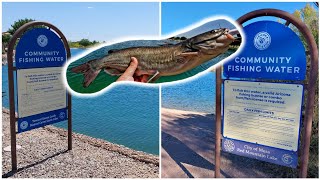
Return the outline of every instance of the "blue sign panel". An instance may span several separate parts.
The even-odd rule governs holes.
[[[260,145],[232,139],[227,138],[223,138],[222,143],[222,149],[223,151],[238,155],[256,159],[259,160],[268,162],[280,165],[295,168],[297,167],[298,160],[298,156],[296,151],[291,151],[274,148]]]
[[[260,21],[248,25],[244,27],[244,32],[246,36],[245,44],[241,52],[234,58],[224,64],[224,76],[228,78],[242,78],[265,79],[290,80],[304,80],[306,72],[306,60],[305,49],[299,37],[288,27],[280,23],[272,21]]]
[[[66,51],[63,43],[61,39],[52,31],[48,29],[44,28],[35,28],[26,32],[21,38],[16,48],[15,60],[17,69],[35,68],[44,67],[58,67],[63,66],[67,59],[66,55]]]
[[[62,80],[62,67],[67,59],[66,50],[63,42],[57,34],[49,29],[45,28],[34,28],[24,33],[16,47],[15,60],[17,71],[17,90],[18,108],[17,108],[19,117],[18,120],[18,133],[45,126],[46,125],[62,121],[67,120],[66,111],[67,113],[66,102],[66,89]]]
[[[67,118],[67,109],[65,108],[57,110],[34,115],[26,117],[20,118],[18,120],[18,133],[41,127],[51,124],[66,120]]]

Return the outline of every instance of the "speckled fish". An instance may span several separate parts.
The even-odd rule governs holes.
[[[130,63],[132,57],[136,57],[138,60],[138,66],[134,76],[143,76],[147,75],[150,77],[148,82],[154,81],[163,76],[170,76],[179,74],[185,72],[194,68],[205,62],[206,62],[227,51],[230,44],[235,40],[228,29],[224,28],[219,28],[221,29],[212,30],[193,37],[174,45],[169,45],[152,47],[134,47],[111,51],[104,57],[100,59],[94,59],[71,69],[72,72],[77,73],[84,73],[84,79],[83,86],[88,87],[98,75],[101,70],[103,70],[107,73],[114,76],[119,76],[126,70]]]

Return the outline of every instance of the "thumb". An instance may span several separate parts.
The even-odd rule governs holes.
[[[122,76],[128,77],[132,77],[134,75],[136,68],[137,70],[138,65],[138,61],[135,57],[131,57],[131,62],[127,69],[126,70],[123,74]]]

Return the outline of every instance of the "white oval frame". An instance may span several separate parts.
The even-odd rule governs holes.
[[[62,75],[63,82],[69,92],[73,95],[79,97],[95,97],[100,95],[111,89],[116,86],[126,84],[139,86],[146,87],[161,87],[161,85],[172,85],[186,82],[200,77],[206,73],[212,70],[217,66],[222,65],[222,63],[227,61],[235,57],[243,48],[246,41],[246,38],[244,33],[242,27],[237,24],[233,19],[227,16],[221,15],[217,15],[219,16],[214,16],[206,18],[198,22],[169,34],[161,36],[134,36],[126,37],[115,39],[86,51],[72,58],[63,66]],[[67,73],[67,67],[73,62],[103,47],[122,42],[126,41],[139,40],[160,40],[167,39],[176,35],[184,33],[194,29],[212,21],[219,20],[221,19],[226,20],[233,24],[239,31],[242,38],[242,42],[236,52],[207,69],[197,74],[190,77],[184,79],[171,82],[155,83],[151,84],[147,83],[141,83],[126,81],[115,82],[109,85],[103,89],[97,92],[88,94],[84,93],[80,93],[75,91],[71,89],[67,82],[66,71]]]

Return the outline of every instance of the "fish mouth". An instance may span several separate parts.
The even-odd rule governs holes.
[[[203,53],[205,50],[205,52],[210,54],[209,52],[218,50],[219,49],[224,49],[226,48],[236,40],[235,34],[236,36],[239,30],[235,29],[230,30],[226,28],[223,29],[220,29],[220,31],[218,35],[213,37],[194,42],[191,41],[191,43],[188,47],[190,48],[190,51],[198,51],[201,49],[203,49]]]
[[[233,29],[229,31],[229,34],[232,35],[235,41],[241,40],[241,35],[238,29]]]
[[[228,38],[228,39],[233,40],[235,39],[231,33],[230,35],[230,30],[228,29],[226,29],[223,34],[224,35]],[[233,32],[232,31],[232,33],[233,33]]]
[[[195,46],[202,49],[206,49],[207,51],[214,50],[218,49],[223,48],[223,49],[229,46],[229,45],[236,39],[232,36],[227,32],[223,34],[218,38],[214,40],[207,41],[204,43],[198,44]]]
[[[233,36],[234,40],[233,41],[230,45],[240,45],[242,41],[242,38],[240,33],[238,29],[233,29],[229,31],[229,34]]]
[[[232,29],[231,31],[230,29],[228,33],[233,36],[234,36],[238,34],[240,34],[238,30],[239,29]]]
[[[235,38],[231,35],[228,33],[224,35],[226,36],[226,37],[231,40],[235,40]]]

